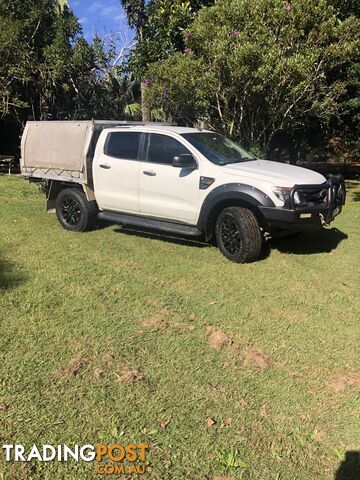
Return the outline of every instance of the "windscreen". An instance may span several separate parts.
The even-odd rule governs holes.
[[[242,162],[257,160],[254,156],[245,150],[240,146],[229,139],[217,133],[205,132],[197,132],[195,133],[190,133],[182,134],[183,137],[189,142],[201,153],[213,163],[219,165],[225,165]]]

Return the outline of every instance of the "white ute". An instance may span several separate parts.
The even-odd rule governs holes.
[[[107,121],[48,121],[27,123],[23,134],[21,166],[22,175],[33,181],[47,182],[47,211],[56,211],[59,222],[67,230],[84,231],[94,226],[97,219],[169,232],[189,236],[204,236],[208,242],[214,235],[220,250],[230,260],[241,263],[254,261],[260,257],[264,240],[286,231],[296,231],[311,227],[320,227],[331,222],[340,212],[345,202],[345,185],[341,176],[331,176],[327,179],[315,172],[295,166],[258,159],[230,140],[219,134],[206,130],[173,126],[165,124],[148,124]]]

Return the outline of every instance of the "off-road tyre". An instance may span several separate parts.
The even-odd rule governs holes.
[[[218,247],[224,256],[231,261],[238,263],[249,263],[258,260],[261,256],[263,244],[263,237],[256,217],[253,212],[248,209],[240,207],[230,207],[224,209],[218,216],[215,228],[215,234]]]
[[[72,231],[83,232],[92,229],[96,224],[97,206],[95,201],[89,202],[86,198],[84,192],[79,189],[73,188],[66,188],[59,193],[56,200],[56,212],[59,222],[64,229]]]

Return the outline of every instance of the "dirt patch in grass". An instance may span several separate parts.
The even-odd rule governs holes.
[[[259,369],[264,369],[268,368],[271,364],[271,357],[264,353],[262,350],[254,348],[250,348],[252,349],[248,349],[243,352],[243,357],[244,365],[249,366],[255,367]]]
[[[235,406],[241,410],[245,410],[248,404],[248,403],[244,398],[240,398],[236,403]]]
[[[195,330],[195,326],[193,325],[177,322],[178,323],[173,324],[173,328],[177,329],[182,330],[194,331]]]
[[[215,425],[217,424],[215,423],[217,423],[215,419],[209,418],[206,421],[206,425],[209,427],[211,427]]]
[[[165,421],[161,421],[160,420],[159,425],[161,429],[165,429],[169,426],[170,422],[170,420],[163,420]]]
[[[164,329],[168,326],[167,322],[156,317],[151,317],[149,318],[140,320],[140,324],[146,328],[150,328],[156,330],[160,330]]]
[[[126,262],[124,266],[130,270],[142,270],[142,266],[139,263],[135,262]]]
[[[233,343],[233,339],[227,334],[221,330],[215,327],[211,326],[207,326],[206,331],[208,335],[208,342],[211,348],[215,349],[215,350],[219,351],[225,347],[230,347]]]
[[[314,434],[313,433],[313,438],[316,442],[321,443],[322,443],[326,440],[327,436],[325,432],[316,430]]]
[[[103,368],[99,367],[94,370],[94,377],[96,378],[100,378],[104,376],[105,374],[105,370]]]
[[[331,380],[327,383],[329,389],[335,392],[341,392],[346,389],[351,388],[360,389],[360,372],[346,372],[345,374],[339,375]]]
[[[64,379],[68,379],[77,376],[83,367],[88,363],[88,359],[82,356],[83,355],[78,355],[69,361],[69,363],[64,367],[59,369],[54,372],[54,378],[57,380]]]
[[[9,406],[8,405],[4,403],[0,403],[0,412],[6,412],[9,408]]]
[[[104,362],[108,363],[113,362],[113,361],[116,357],[116,352],[110,348],[106,353],[103,354],[101,358]]]
[[[269,415],[267,410],[266,405],[262,405],[259,412],[259,416],[264,419],[270,418],[269,417]]]
[[[137,370],[127,370],[122,373],[122,374],[117,376],[117,380],[122,383],[129,383],[127,384],[133,383],[137,381],[143,380],[144,376],[143,373],[142,373]]]

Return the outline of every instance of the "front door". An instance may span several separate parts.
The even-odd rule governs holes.
[[[142,134],[141,132],[117,131],[108,133],[104,145],[100,142],[96,151],[93,169],[96,198],[100,209],[118,212],[133,213],[139,213],[139,169],[140,163],[138,159]]]
[[[156,217],[192,224],[196,223],[198,211],[199,191],[199,182],[200,176],[199,169],[176,168],[172,166],[174,156],[192,153],[180,141],[168,135],[151,133],[148,138],[146,162],[141,163],[139,173],[139,201],[140,215]]]

